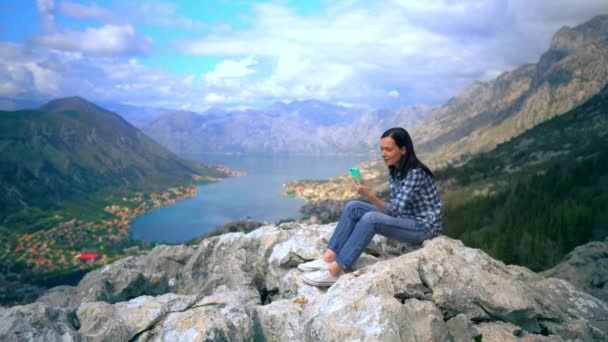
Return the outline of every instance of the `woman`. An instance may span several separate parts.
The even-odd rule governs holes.
[[[328,244],[328,248],[321,259],[301,264],[297,267],[307,273],[301,278],[307,284],[320,287],[332,285],[344,271],[351,271],[354,264],[376,233],[413,244],[419,244],[438,235],[442,231],[441,202],[430,169],[417,159],[410,136],[404,128],[391,128],[382,135],[380,142],[381,154],[385,164],[389,169],[390,202],[386,203],[375,195],[363,180],[359,183],[353,180],[358,193],[368,199],[372,204],[359,201],[350,201],[346,206]]]

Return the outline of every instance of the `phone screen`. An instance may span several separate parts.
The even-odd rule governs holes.
[[[352,177],[358,182],[362,181],[361,180],[361,178],[360,173],[358,168],[354,167],[349,169]]]

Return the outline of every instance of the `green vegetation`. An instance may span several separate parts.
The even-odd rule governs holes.
[[[195,195],[197,189],[194,184],[219,180],[227,176],[227,170],[182,159],[156,143],[115,114],[77,97],[52,101],[37,110],[0,111],[0,157],[0,234],[0,301],[15,300],[15,296],[4,296],[27,282],[48,285],[70,280],[87,270],[122,257],[139,253],[150,246],[130,239],[129,227],[132,218],[154,208],[172,203],[177,200]],[[77,256],[84,251],[93,251],[101,255],[97,261],[80,261]]]
[[[475,156],[460,166],[450,166],[434,173],[440,185],[444,189],[444,234],[460,239],[467,245],[483,249],[494,257],[509,263],[523,265],[537,271],[553,266],[575,247],[592,240],[603,239],[608,233],[608,159],[608,87],[586,103],[563,115],[550,120],[499,146],[493,151]]]

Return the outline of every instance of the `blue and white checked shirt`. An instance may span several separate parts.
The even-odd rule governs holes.
[[[427,174],[420,168],[415,168],[409,170],[405,177],[401,179],[389,176],[390,202],[386,203],[386,213],[391,216],[396,217],[407,217],[412,218],[428,227],[434,235],[438,235],[443,228],[441,211],[442,205],[436,186],[432,177]]]

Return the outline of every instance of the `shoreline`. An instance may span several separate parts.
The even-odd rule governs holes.
[[[132,239],[131,226],[134,218],[155,209],[173,204],[179,201],[196,196],[200,184],[223,182],[224,178],[193,175],[193,180],[197,183],[171,187],[159,192],[134,192],[100,209],[106,217],[92,221],[75,217],[68,219],[56,213],[52,218],[59,221],[51,228],[30,233],[16,234],[6,242],[6,249],[0,262],[2,269],[0,276],[0,305],[16,305],[35,300],[40,291],[54,286],[76,282],[89,271],[128,256],[138,255],[154,247],[157,243],[146,242]],[[245,176],[245,172],[231,170],[224,166],[218,166],[218,169],[228,176]],[[79,260],[77,256],[87,252],[99,253],[94,260]]]

